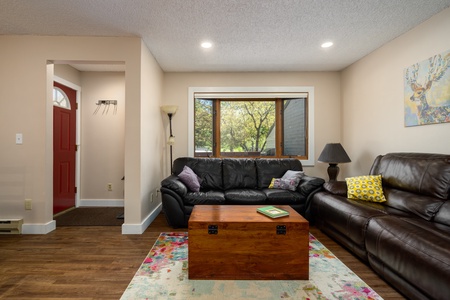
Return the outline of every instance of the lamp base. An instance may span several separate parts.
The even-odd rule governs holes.
[[[328,169],[327,167],[327,172],[329,177],[329,181],[336,181],[338,175],[340,170],[336,163],[330,163]]]

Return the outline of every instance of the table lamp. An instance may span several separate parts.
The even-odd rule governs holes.
[[[345,163],[352,162],[344,149],[340,143],[328,143],[324,148],[318,159],[319,162],[329,163],[329,166],[327,170],[330,181],[335,181],[339,173],[338,163]]]

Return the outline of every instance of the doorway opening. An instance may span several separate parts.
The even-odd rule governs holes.
[[[67,61],[54,62],[54,77],[56,82],[61,82],[71,87],[76,86],[77,94],[77,112],[76,141],[75,202],[75,210],[82,208],[93,208],[89,211],[83,210],[85,215],[91,215],[93,219],[101,219],[95,216],[95,210],[102,209],[102,215],[106,215],[108,211],[120,211],[113,217],[123,223],[124,218],[124,165],[125,105],[125,63],[110,63]],[[60,215],[54,215],[55,220],[59,219]],[[62,222],[57,222],[57,226],[62,226]],[[68,211],[67,215],[74,212]],[[56,129],[53,135],[57,135]],[[104,106],[109,103],[110,107]]]

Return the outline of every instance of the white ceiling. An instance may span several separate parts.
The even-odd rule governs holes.
[[[140,36],[165,72],[295,71],[332,71],[341,70],[426,20],[435,14],[450,6],[450,0],[218,0],[22,0],[0,0],[0,35],[105,36]],[[206,39],[214,43],[211,49],[200,49],[200,43]],[[124,66],[103,64],[94,66],[99,70],[109,67],[123,70]],[[319,46],[330,39],[335,46],[324,50]],[[90,63],[76,66],[82,70],[88,70],[93,67]]]

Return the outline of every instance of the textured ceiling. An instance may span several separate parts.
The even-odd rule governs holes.
[[[0,35],[112,36],[137,36],[142,38],[164,71],[171,72],[206,71],[328,71],[341,70],[388,42],[416,26],[442,10],[450,6],[450,0],[219,0],[18,0],[0,0]],[[202,40],[210,40],[214,45],[209,49],[202,49],[199,45]],[[334,46],[323,50],[319,45],[328,40],[334,41]]]

